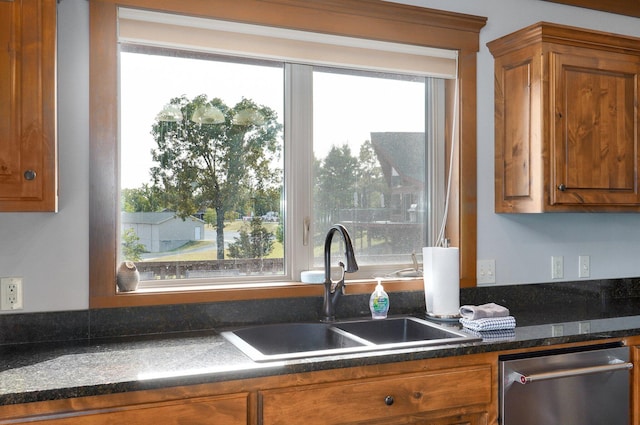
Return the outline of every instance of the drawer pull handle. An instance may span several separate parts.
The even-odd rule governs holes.
[[[384,401],[387,406],[389,406],[393,405],[394,401],[394,400],[393,396],[389,396],[391,395],[385,397]]]
[[[562,191],[562,192],[566,191],[566,186],[565,184],[561,184],[558,186],[558,190]]]
[[[34,180],[36,176],[36,172],[32,170],[26,170],[24,173],[24,178],[27,180]]]

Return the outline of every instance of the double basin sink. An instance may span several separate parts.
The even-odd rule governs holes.
[[[258,362],[355,353],[397,349],[413,347],[449,345],[476,341],[480,339],[451,327],[447,327],[410,316],[371,320],[353,320],[328,323],[287,323],[255,326],[222,332],[223,336],[253,360]]]

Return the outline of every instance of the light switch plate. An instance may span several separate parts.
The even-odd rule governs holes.
[[[586,255],[581,255],[577,258],[579,258],[579,273],[578,271],[579,278],[586,278],[590,277],[590,256]]]
[[[489,284],[496,283],[495,272],[495,262],[494,258],[489,260],[477,260],[477,284]]]
[[[563,256],[552,256],[551,259],[551,278],[554,279],[562,279],[564,276]]]

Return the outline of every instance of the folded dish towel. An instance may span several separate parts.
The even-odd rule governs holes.
[[[460,323],[466,328],[476,331],[502,330],[509,329],[514,329],[516,326],[516,322],[514,316],[506,316],[504,317],[482,318],[481,319],[471,320],[464,318],[459,319]]]
[[[509,309],[500,305],[493,303],[489,303],[485,304],[476,306],[472,305],[465,305],[460,308],[460,315],[464,318],[471,320],[494,317],[505,317],[510,315]]]
[[[510,341],[515,339],[516,334],[514,329],[504,329],[484,331],[474,331],[466,328],[462,328],[464,332],[473,336],[482,338],[483,342],[489,342]]]

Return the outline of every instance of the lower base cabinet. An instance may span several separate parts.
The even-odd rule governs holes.
[[[5,421],[0,416],[0,423],[22,424],[30,423],[52,425],[112,425],[116,424],[137,425],[214,425],[246,425],[248,421],[248,393],[229,396],[203,397],[168,401],[89,409],[84,406],[76,410],[70,410],[30,415],[22,418]]]
[[[130,425],[276,425],[280,424],[329,425],[377,425],[497,425],[497,358],[495,354],[487,354],[383,364],[305,373],[295,373],[252,379],[139,391],[20,404],[0,406],[0,424],[93,425],[125,424]]]
[[[383,422],[367,422],[371,424],[400,425],[488,425],[488,416],[487,412],[474,413],[442,417],[436,417],[432,418],[412,416],[412,417],[399,418],[395,421],[390,420],[386,420]]]
[[[291,388],[261,391],[259,395],[262,425],[294,424],[297,418],[304,418],[305,425],[359,424],[432,424],[436,425],[461,424],[487,424],[487,413],[482,411],[492,402],[492,367],[488,364],[433,371],[428,373],[406,374],[384,378],[375,378]]]

